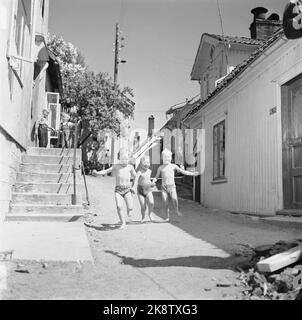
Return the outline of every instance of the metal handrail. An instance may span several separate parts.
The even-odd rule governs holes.
[[[89,198],[89,194],[86,180],[84,167],[83,162],[83,160],[78,168],[76,165],[76,151],[79,146],[81,149],[81,143],[79,143],[78,138],[78,126],[80,121],[75,124],[74,128],[70,128],[70,132],[74,132],[74,143],[73,148],[74,152],[73,157],[73,177],[74,191],[72,197],[72,204],[75,205],[77,204],[77,196],[76,177],[76,170],[81,170],[83,177],[85,188],[87,205],[89,206],[90,204]],[[57,130],[55,131],[61,132],[65,131],[63,130]],[[66,148],[64,144],[61,148]]]
[[[73,158],[73,177],[74,191],[72,197],[72,204],[75,205],[77,204],[77,196],[76,179],[76,170],[78,170],[78,168],[76,168],[76,153],[78,141],[78,123],[79,122],[75,123],[74,138],[74,143],[73,150],[74,148]]]
[[[82,169],[82,173],[84,181],[85,188],[86,194],[86,199],[88,207],[90,205],[89,196],[88,189],[86,181],[84,166],[83,161],[82,162],[82,167],[81,165]]]
[[[70,139],[72,134],[74,134],[73,141],[73,147],[69,146],[71,147],[66,147],[63,140],[63,137],[59,135],[59,133],[61,133],[65,131],[61,129],[55,130],[49,128],[50,130],[58,133],[58,142],[57,146],[58,145],[62,142],[62,150],[67,149],[71,149],[73,148],[73,164],[72,168],[73,176],[73,185],[72,204],[75,205],[77,204],[77,192],[78,194],[77,188],[76,181],[77,183],[76,171],[80,169],[83,176],[83,177],[85,188],[87,205],[90,206],[89,195],[86,179],[83,161],[81,161],[81,164],[77,168],[76,161],[76,151],[78,147],[81,148],[81,145],[91,136],[91,132],[81,141],[79,143],[78,136],[78,126],[81,120],[78,121],[78,122],[73,125],[75,126],[69,129],[70,135],[69,139]],[[61,138],[62,140],[61,142],[60,140]]]

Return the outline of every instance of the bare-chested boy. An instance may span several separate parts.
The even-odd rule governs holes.
[[[197,172],[192,172],[184,170],[175,164],[171,163],[172,158],[172,154],[170,150],[166,149],[162,152],[163,165],[158,168],[157,173],[155,177],[152,182],[155,183],[161,174],[162,180],[162,188],[161,186],[162,197],[165,207],[166,219],[164,220],[169,221],[169,200],[170,198],[175,209],[177,214],[180,216],[182,215],[178,210],[178,201],[175,182],[174,177],[175,179],[175,171],[177,171],[184,175],[196,176],[200,174]]]
[[[99,171],[93,170],[92,175],[96,176],[99,175],[104,175],[112,172],[112,175],[116,177],[115,196],[117,210],[120,220],[121,225],[120,228],[124,228],[126,225],[126,221],[123,212],[123,206],[124,200],[126,204],[128,217],[130,217],[133,209],[133,202],[132,193],[136,193],[131,183],[131,178],[135,179],[136,175],[135,170],[133,166],[129,164],[129,158],[127,152],[121,149],[119,158],[121,163],[114,165],[108,169]]]
[[[147,156],[143,156],[140,160],[139,166],[135,180],[134,185],[135,187],[137,184],[137,193],[139,201],[141,207],[142,223],[143,223],[145,218],[146,212],[147,207],[148,209],[148,214],[150,221],[154,221],[153,220],[151,215],[154,207],[154,200],[152,192],[152,188],[155,184],[151,182],[151,175],[152,171],[149,169],[150,165],[150,158]]]

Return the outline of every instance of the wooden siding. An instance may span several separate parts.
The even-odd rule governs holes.
[[[204,57],[205,61],[209,64],[207,68],[202,71],[200,87],[201,97],[204,98],[206,97],[206,80],[204,80],[208,75],[209,79],[209,92],[212,92],[215,88],[215,81],[219,79],[227,74],[227,66],[234,67],[238,65],[248,58],[255,49],[256,51],[256,47],[252,46],[240,45],[232,45],[227,51],[227,59],[225,52],[227,45],[220,44],[216,46],[214,51],[213,60],[211,61],[210,57]],[[210,48],[207,53],[210,54]]]
[[[205,137],[205,173],[201,176],[202,190],[201,198],[205,205],[236,212],[264,214],[273,214],[278,210],[283,209],[282,172],[281,104],[281,85],[298,75],[302,72],[302,40],[292,42],[281,39],[269,52],[267,57],[262,56],[253,66],[209,103],[206,107],[195,115],[190,121],[192,127],[204,117]],[[226,173],[227,183],[213,184],[212,168],[213,164],[212,154],[213,138],[212,133],[213,125],[225,117],[226,120]],[[276,113],[270,114],[270,110],[276,107]]]

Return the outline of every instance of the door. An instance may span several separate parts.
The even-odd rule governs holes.
[[[302,76],[299,76],[288,83],[281,88],[282,104],[282,124],[283,146],[283,181],[284,203],[284,209],[302,209]]]
[[[49,122],[49,126],[57,130],[56,132],[50,131],[49,137],[49,141],[48,146],[51,144],[56,145],[56,142],[58,138],[58,132],[60,124],[60,120],[61,106],[59,103],[59,93],[49,92],[47,92],[46,95],[47,104],[47,108],[49,111],[49,119],[48,117]]]

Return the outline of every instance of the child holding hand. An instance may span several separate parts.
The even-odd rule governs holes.
[[[141,208],[141,212],[142,218],[141,222],[143,223],[146,215],[146,209],[148,209],[148,215],[151,223],[153,220],[151,215],[154,207],[154,200],[152,192],[152,187],[156,186],[151,181],[151,177],[150,162],[150,158],[147,156],[143,156],[140,160],[139,168],[137,172],[135,181],[134,182],[134,186],[138,185],[137,186],[137,194]]]
[[[187,171],[174,164],[171,163],[172,158],[172,154],[170,150],[165,149],[162,153],[163,164],[158,168],[157,173],[155,177],[152,182],[155,183],[160,175],[162,178],[162,185],[161,189],[163,202],[164,202],[166,217],[165,221],[169,221],[169,200],[171,200],[174,207],[176,211],[177,215],[182,216],[181,212],[179,212],[178,207],[178,201],[175,182],[175,171],[176,171],[184,175],[195,176],[199,175],[199,172],[193,172]]]
[[[120,219],[120,229],[124,228],[126,225],[126,221],[123,212],[123,207],[124,201],[126,204],[128,217],[131,217],[132,212],[133,208],[133,202],[132,193],[136,193],[131,183],[131,177],[135,180],[136,174],[135,170],[133,166],[129,164],[129,158],[127,152],[121,149],[120,154],[120,163],[114,165],[108,169],[99,171],[93,170],[92,175],[95,176],[100,175],[104,175],[112,172],[112,175],[116,177],[115,196],[117,211],[118,215]]]

